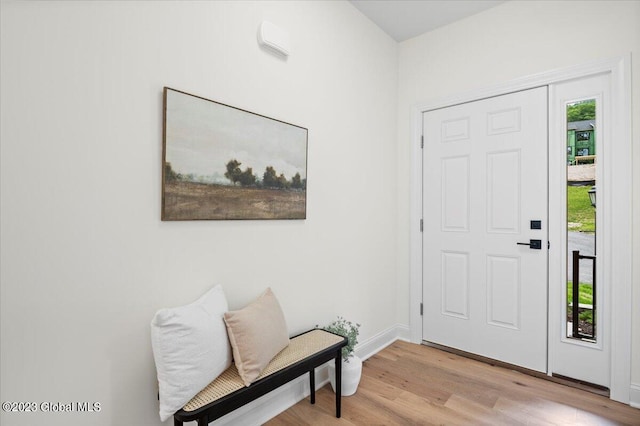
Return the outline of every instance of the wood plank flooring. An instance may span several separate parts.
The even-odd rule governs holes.
[[[640,410],[612,401],[605,397],[500,367],[494,366],[430,347],[398,341],[365,361],[360,385],[355,395],[342,398],[342,419],[335,419],[335,396],[329,384],[316,392],[316,404],[312,406],[307,398],[265,424],[269,426],[338,425],[602,425],[640,425]]]

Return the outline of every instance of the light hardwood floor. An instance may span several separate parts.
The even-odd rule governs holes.
[[[307,398],[268,422],[266,426],[339,425],[586,425],[640,425],[640,411],[602,396],[463,357],[430,347],[398,341],[365,361],[360,385],[355,395],[342,398],[342,419],[335,419],[335,396],[329,384],[316,392],[316,404],[312,406]]]

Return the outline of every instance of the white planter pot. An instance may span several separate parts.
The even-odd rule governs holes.
[[[349,358],[349,362],[342,361],[341,393],[342,396],[348,396],[353,395],[356,391],[361,378],[362,368],[362,360],[355,355]],[[334,391],[336,390],[335,377],[335,362],[329,362],[329,374],[331,385]]]

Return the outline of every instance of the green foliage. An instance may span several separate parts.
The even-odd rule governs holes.
[[[165,162],[165,171],[164,169],[165,175],[165,182],[175,182],[180,179],[179,178],[180,175],[175,172],[172,168],[171,163],[167,162]]]
[[[584,321],[589,323],[593,323],[593,311],[591,310],[586,310],[584,311],[579,313],[579,320]]]
[[[290,184],[284,175],[285,174],[280,174],[280,175],[277,180],[277,188],[284,189],[288,189],[290,186]]]
[[[176,173],[172,168],[171,163],[167,162],[165,164],[165,182],[175,182],[188,180],[189,175],[186,176],[180,173]]]
[[[242,172],[240,168],[241,163],[235,159],[229,161],[226,165],[227,172],[225,172],[225,176],[235,185],[236,182],[240,181],[241,175],[242,177]]]
[[[263,185],[268,188],[287,189],[291,187],[291,184],[282,173],[278,177],[275,170],[272,166],[268,166],[265,171],[263,178]]]
[[[591,204],[588,192],[591,188],[591,186],[567,186],[567,221],[572,224],[569,228],[570,231],[590,232],[595,232],[595,216],[596,210]]]
[[[354,349],[358,342],[357,337],[359,333],[360,324],[345,320],[342,316],[338,316],[337,320],[335,320],[330,324],[322,329],[348,338],[348,344],[342,350],[342,357],[345,362],[349,362],[349,359],[353,354]]]
[[[242,163],[234,159],[228,162],[226,166],[227,170],[224,176],[231,180],[232,184],[240,183],[241,186],[254,186],[256,183],[256,176],[254,175],[251,167],[248,167],[244,172],[239,167]]]
[[[286,189],[292,188],[297,189],[306,189],[306,179],[302,179],[298,172],[289,182],[283,173],[277,174],[276,170],[271,166],[267,166],[264,172],[262,182],[255,176],[251,167],[248,167],[244,172],[240,168],[241,163],[235,159],[231,159],[226,165],[225,177],[229,179],[234,184],[239,183],[243,186],[254,186],[259,188]]]
[[[291,187],[295,189],[300,189],[302,188],[302,184],[301,177],[299,173],[295,173],[297,174],[292,178],[291,185]]]
[[[567,122],[570,122],[586,120],[595,120],[595,99],[590,100],[579,102],[567,106]]]
[[[277,187],[277,179],[278,181],[277,175],[275,169],[271,166],[267,166],[264,174],[263,175],[263,184],[264,186],[269,188],[273,188]]]
[[[242,186],[250,186],[255,185],[256,181],[256,178],[252,171],[252,168],[248,167],[244,172],[242,172],[239,178],[239,181]]]

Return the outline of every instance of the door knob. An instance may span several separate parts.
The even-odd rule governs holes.
[[[518,242],[517,245],[525,245],[530,247],[530,249],[533,249],[540,250],[542,246],[541,241],[540,239],[531,239],[530,238],[529,243]]]

